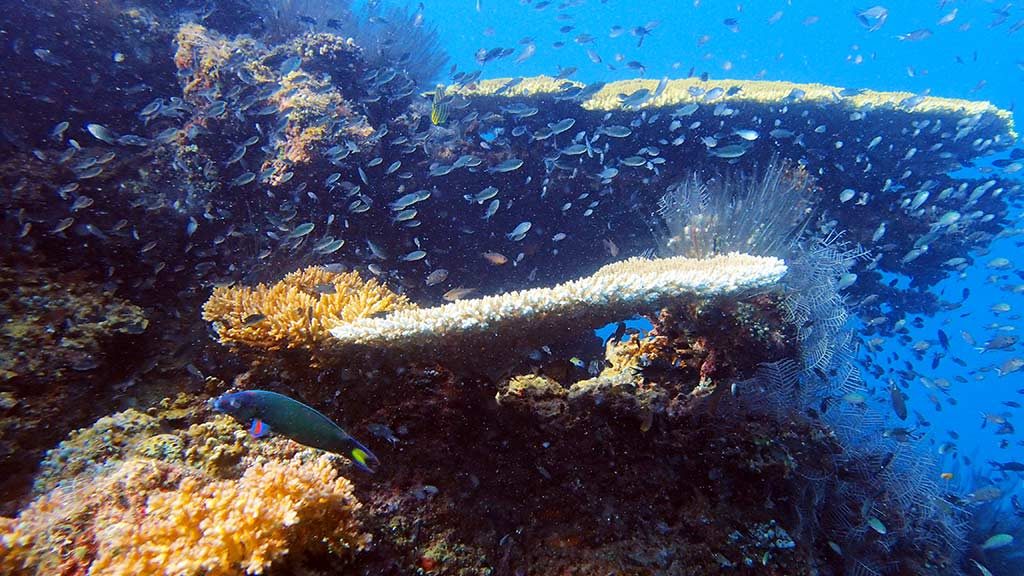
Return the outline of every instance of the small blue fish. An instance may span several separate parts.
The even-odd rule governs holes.
[[[519,224],[509,233],[505,236],[510,240],[515,241],[519,241],[523,239],[532,227],[532,223],[528,221]]]
[[[335,423],[317,410],[298,401],[278,393],[264,390],[247,390],[239,392],[225,394],[211,401],[211,406],[214,410],[230,415],[243,424],[248,424],[250,434],[257,439],[273,431],[298,443],[351,458],[357,467],[372,474],[380,461],[366,448]]]
[[[521,167],[524,162],[518,158],[512,158],[499,163],[499,164],[488,169],[488,173],[504,173],[514,171]]]
[[[302,63],[302,59],[298,56],[294,56],[283,61],[279,67],[279,73],[282,75],[287,75],[299,69]]]

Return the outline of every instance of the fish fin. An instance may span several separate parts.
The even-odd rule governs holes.
[[[250,435],[254,438],[261,438],[267,435],[271,432],[270,426],[258,418],[254,418],[249,429]]]
[[[349,446],[347,456],[351,459],[357,468],[369,473],[374,473],[377,466],[379,466],[379,461],[370,450],[351,437],[348,440]]]

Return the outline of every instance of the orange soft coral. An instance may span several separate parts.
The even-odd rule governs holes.
[[[261,284],[254,288],[242,287],[218,287],[204,306],[203,318],[214,323],[222,343],[271,350],[302,348],[315,352],[329,346],[332,340],[329,330],[338,324],[383,313],[414,308],[405,296],[394,293],[375,279],[364,281],[357,272],[335,273],[320,267],[310,267],[292,273],[271,287]]]

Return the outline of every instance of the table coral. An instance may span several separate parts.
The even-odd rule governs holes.
[[[653,259],[632,258],[605,266],[593,275],[547,288],[538,288],[476,299],[459,301],[435,308],[400,310],[380,318],[365,316],[338,325],[330,330],[340,343],[402,347],[458,335],[487,334],[490,338],[497,331],[519,332],[510,328],[515,324],[526,324],[537,330],[550,324],[577,329],[584,319],[597,326],[667,302],[691,297],[710,298],[734,295],[773,284],[786,272],[786,265],[778,258],[750,256],[734,253],[706,259],[671,258]]]
[[[724,89],[718,101],[734,103],[750,102],[770,104],[798,101],[810,101],[824,105],[843,104],[855,109],[911,109],[904,102],[916,94],[901,91],[893,92],[862,90],[853,95],[842,98],[837,97],[844,88],[816,83],[723,79],[709,83],[699,78],[670,79],[659,92],[659,81],[641,78],[608,82],[582,102],[581,107],[587,110],[602,111],[619,111],[634,103],[622,95],[631,95],[643,90],[650,98],[642,102],[639,106],[657,109],[673,107],[688,103],[703,103],[709,101],[703,94],[716,86]],[[476,97],[502,95],[506,97],[555,94],[570,88],[582,89],[584,85],[578,82],[544,76],[526,78],[509,88],[509,78],[496,78],[479,81],[467,86],[450,87],[453,93]],[[990,114],[1004,125],[1012,140],[1015,135],[1012,114],[988,102],[928,96],[913,108],[915,112],[943,112],[957,115]]]

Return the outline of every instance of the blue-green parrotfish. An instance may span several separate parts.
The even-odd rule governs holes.
[[[230,415],[244,425],[248,425],[250,434],[257,439],[273,431],[300,444],[350,457],[357,467],[372,474],[380,462],[371,452],[330,419],[315,409],[296,400],[275,392],[263,390],[247,390],[225,394],[212,400],[211,405],[214,410]]]

